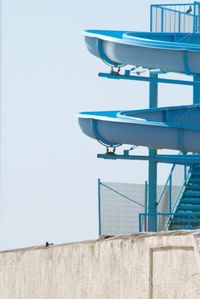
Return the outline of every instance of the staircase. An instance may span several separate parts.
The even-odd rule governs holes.
[[[172,216],[169,222],[168,229],[169,230],[185,230],[200,229],[200,166],[199,164],[195,164],[192,168],[181,197],[175,209],[173,217]]]

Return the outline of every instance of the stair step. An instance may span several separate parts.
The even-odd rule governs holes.
[[[194,184],[199,183],[200,183],[200,178],[192,178],[192,176],[189,180],[189,183],[196,183]]]
[[[185,197],[196,197],[200,198],[200,192],[199,192],[195,190],[191,191],[185,191],[183,195]]]
[[[193,171],[198,171],[199,170],[200,172],[200,165],[195,165],[197,166],[193,166],[191,169],[193,173]]]
[[[200,184],[199,178],[190,178],[189,182],[188,180],[188,185],[190,185],[199,186]]]
[[[200,180],[200,175],[194,174],[191,175],[190,179],[189,179],[190,182],[191,180]],[[199,181],[195,182],[195,183],[199,183]],[[194,183],[194,182],[193,183]]]
[[[200,198],[191,198],[183,197],[180,202],[180,204],[187,204],[196,205],[200,205]]]
[[[199,185],[189,184],[186,186],[186,190],[193,190],[191,191],[195,190],[193,191],[199,191],[200,193],[200,183]]]
[[[192,176],[191,174],[192,178],[194,176],[199,176],[200,178],[200,170],[195,170],[197,171],[192,171]]]
[[[191,226],[188,226],[188,227],[184,225],[183,226],[177,225],[173,225],[169,227],[169,230],[193,230],[200,229],[200,226],[193,226],[195,227]]]
[[[186,211],[180,210],[182,211],[178,210],[180,211],[177,210],[176,213],[176,215],[180,213],[182,215],[178,216],[178,217],[186,219],[189,218],[194,218],[192,217],[193,215],[195,219],[195,217],[198,219],[200,219],[200,212],[194,211],[190,212],[192,211]],[[178,205],[177,209],[178,209],[179,207]]]
[[[196,212],[200,212],[200,206],[196,205],[197,206],[193,205],[179,205],[177,208],[177,212],[180,211]]]
[[[180,218],[176,217],[177,218],[172,219],[171,225],[175,224],[179,224],[190,225],[188,224],[193,225],[200,225],[200,219],[188,218],[189,219],[184,218]]]
[[[195,164],[192,166],[192,170],[195,169],[200,169],[200,164],[198,163],[199,164]]]
[[[175,212],[176,216],[172,217],[170,217],[169,221],[170,221],[168,230],[191,230],[200,229],[200,164],[195,164],[192,168],[191,176],[186,187],[179,204],[177,207]]]

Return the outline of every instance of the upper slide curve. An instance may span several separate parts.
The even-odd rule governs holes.
[[[87,30],[83,32],[88,50],[93,54],[112,66],[128,65],[135,66],[141,66],[150,69],[159,69],[164,72],[173,72],[182,73],[190,75],[200,74],[200,33],[163,33],[141,32],[115,31],[101,30]]]

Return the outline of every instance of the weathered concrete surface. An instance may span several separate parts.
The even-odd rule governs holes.
[[[185,298],[200,299],[200,231],[195,232],[176,232],[168,233],[131,235],[127,237],[121,237],[104,240],[83,242],[49,247],[48,248],[42,247],[0,252],[0,299],[112,299],[141,299],[153,298],[158,299],[174,299]]]

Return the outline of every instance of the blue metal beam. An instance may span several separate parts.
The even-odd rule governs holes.
[[[160,78],[148,77],[133,75],[131,75],[130,71],[125,71],[125,74],[120,74],[104,73],[100,72],[99,75],[99,77],[110,79],[123,80],[131,80],[145,82],[156,82],[158,83],[169,84],[184,85],[193,86],[196,84],[200,84],[200,79],[193,81],[182,80],[168,79]],[[196,76],[195,77],[196,79]]]
[[[157,163],[152,159],[150,159],[148,169],[149,167],[148,174],[148,188],[149,186],[148,193],[148,212],[151,213],[157,213]],[[150,74],[150,78],[154,80],[150,80],[149,89],[149,108],[157,108],[158,104],[158,75],[156,74]],[[154,217],[148,220],[148,231],[151,231],[156,232],[157,230],[157,219],[158,218]],[[150,157],[154,158],[157,154],[157,150],[150,148],[149,151],[149,157]]]
[[[126,152],[129,152],[127,151],[124,152],[126,153],[122,154],[114,154],[110,153],[102,154],[98,154],[97,157],[102,159],[117,160],[130,160],[149,161],[153,161],[157,163],[178,164],[183,165],[200,164],[200,155],[158,155],[154,156],[136,155],[128,155]]]
[[[148,210],[148,183],[149,182],[145,181],[145,214],[147,214]],[[145,231],[147,231],[147,221],[146,220],[148,219],[145,218]]]
[[[157,7],[164,7],[165,8],[167,6],[191,6],[199,4],[198,5],[200,4],[200,3],[196,1],[192,2],[194,3],[183,3],[169,4],[153,4],[150,6]]]
[[[161,6],[156,8],[165,9],[163,10],[168,11],[172,13],[179,13],[181,15],[185,15],[190,17],[194,17],[196,15],[192,13],[189,14],[185,12],[177,10],[171,9],[172,8],[167,8],[166,5]],[[190,6],[190,5],[186,5],[188,6],[186,7]],[[195,5],[191,5],[192,6],[193,6]]]
[[[150,8],[150,32],[154,31],[153,30],[153,24],[152,20],[153,12],[153,5],[151,5]]]
[[[193,104],[200,104],[200,75],[195,75],[193,78],[194,82],[193,93]]]

